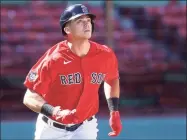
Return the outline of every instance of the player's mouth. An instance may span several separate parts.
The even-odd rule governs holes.
[[[86,29],[86,30],[83,31],[85,32],[90,32],[91,30],[90,29]]]

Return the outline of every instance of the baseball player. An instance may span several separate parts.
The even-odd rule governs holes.
[[[36,124],[35,139],[97,139],[97,131],[98,133],[96,114],[98,112],[99,104],[98,90],[102,82],[104,82],[104,89],[110,113],[109,124],[112,130],[108,135],[111,136],[118,136],[122,130],[122,126],[120,118],[120,114],[118,108],[119,92],[119,82],[118,65],[116,57],[113,51],[108,47],[89,40],[94,30],[94,20],[96,16],[90,13],[84,5],[80,4],[76,4],[66,8],[60,18],[60,24],[62,33],[67,39],[58,43],[50,48],[38,61],[31,69],[25,79],[24,84],[27,89],[23,102],[26,106],[35,112],[39,113]]]

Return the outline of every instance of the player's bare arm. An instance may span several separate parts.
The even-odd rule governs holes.
[[[48,116],[50,116],[51,114],[51,116],[56,114],[59,109],[60,111],[60,107],[56,106],[58,107],[54,107],[46,103],[46,102],[43,98],[42,96],[35,92],[29,89],[27,89],[26,94],[25,94],[23,102],[28,108],[37,113],[42,113]]]
[[[118,109],[118,105],[120,93],[119,79],[118,78],[116,79],[108,80],[104,82],[104,90],[108,105],[110,112],[110,118],[109,123],[112,130],[113,131],[109,133],[109,136],[115,136],[119,135],[122,129],[121,121],[120,119],[120,115]]]
[[[54,107],[46,102],[41,95],[29,89],[27,89],[26,94],[25,94],[23,102],[28,108],[37,113],[41,113],[45,115],[50,117],[51,116],[55,117],[57,119],[55,120],[62,119],[68,119],[66,118],[77,111],[75,110],[71,110],[73,111],[66,109],[67,110],[63,110],[58,106]],[[76,119],[73,120],[76,122]],[[70,116],[69,119],[71,119]]]
[[[115,79],[113,80],[109,80],[104,82],[104,87],[106,99],[108,99],[112,97],[115,97],[119,98],[120,94],[119,81],[119,79]]]
[[[27,89],[26,94],[25,94],[23,102],[28,108],[37,113],[40,113],[41,112],[41,108],[46,102],[43,98],[43,97],[33,91],[29,89]]]
[[[108,105],[110,112],[114,111],[118,111],[118,105],[120,93],[119,80],[117,77],[116,79],[108,80],[104,82],[104,89],[106,100],[107,98]]]

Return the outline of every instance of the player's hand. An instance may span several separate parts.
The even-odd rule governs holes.
[[[110,113],[110,117],[109,124],[112,130],[113,131],[107,134],[110,136],[118,136],[120,133],[122,129],[122,123],[121,123],[119,111],[113,111]]]
[[[57,118],[58,116],[59,111],[61,111],[61,107],[59,106],[55,106],[57,107],[54,107],[52,115],[52,117]]]
[[[74,115],[76,111],[75,109],[73,110],[66,109],[64,110],[59,110],[56,114],[55,118],[57,121],[61,119],[61,121],[64,123],[62,124],[66,124],[77,123],[78,121]]]

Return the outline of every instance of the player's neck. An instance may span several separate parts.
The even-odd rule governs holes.
[[[88,52],[90,48],[90,45],[89,40],[73,40],[69,41],[68,39],[68,45],[71,51],[76,54],[76,55],[81,57],[85,56]]]

